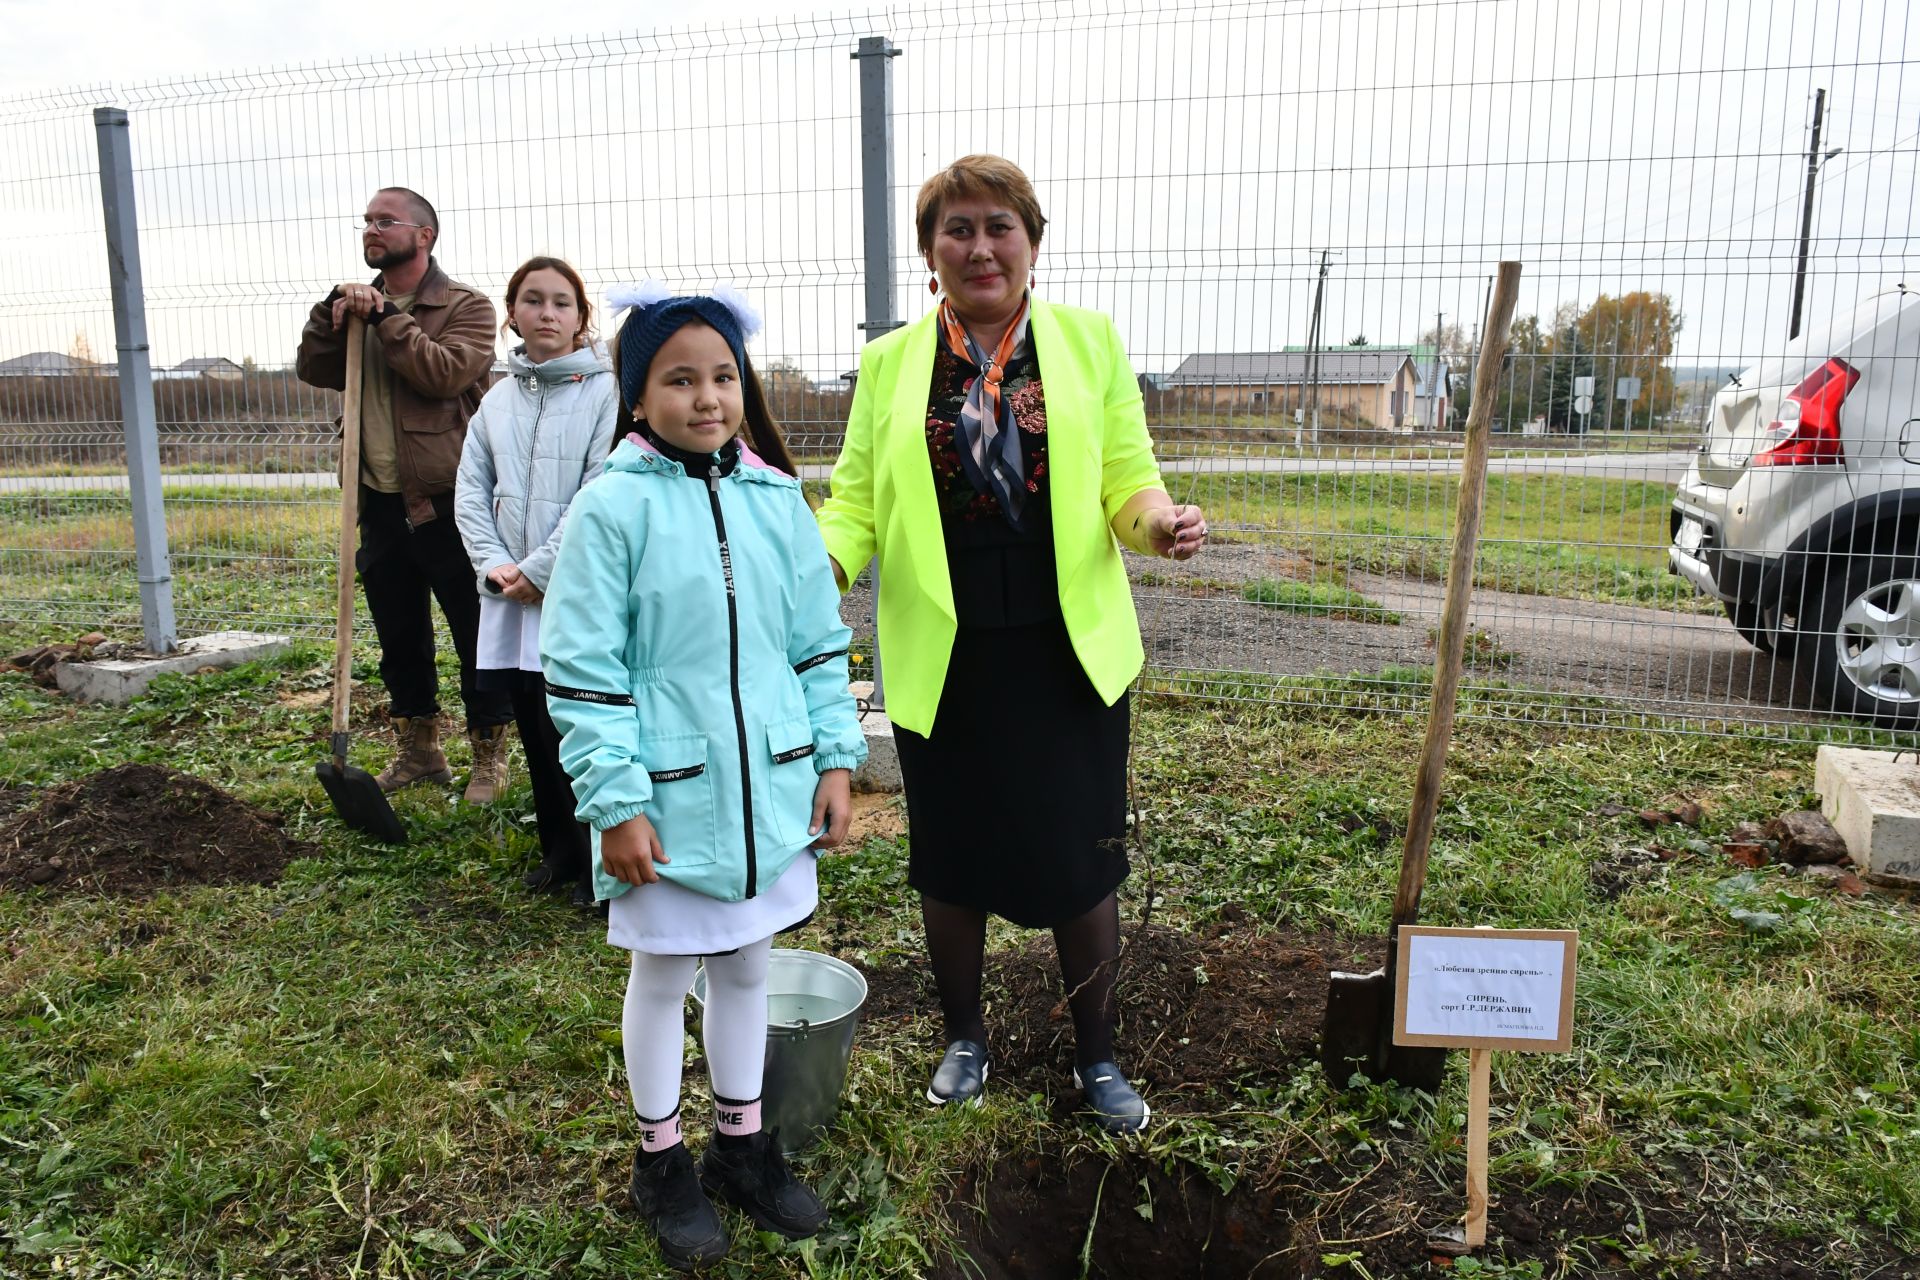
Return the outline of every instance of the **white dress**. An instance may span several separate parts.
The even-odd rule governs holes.
[[[689,890],[665,880],[633,887],[609,902],[608,943],[629,950],[660,955],[713,955],[728,952],[798,924],[818,907],[817,854],[808,849],[797,856],[777,881],[752,898],[730,903]]]
[[[493,594],[481,594],[475,665],[478,670],[510,670],[541,672],[542,666],[539,654],[541,606],[522,604]]]

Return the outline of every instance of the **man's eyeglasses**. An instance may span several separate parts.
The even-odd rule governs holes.
[[[411,222],[390,218],[364,218],[356,223],[356,228],[362,231],[371,230],[384,233],[397,226],[417,228],[423,228],[425,224]]]

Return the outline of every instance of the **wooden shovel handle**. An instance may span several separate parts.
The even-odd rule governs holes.
[[[340,478],[342,498],[338,548],[338,594],[336,624],[336,650],[333,673],[332,730],[336,744],[347,731],[349,720],[355,582],[354,565],[357,537],[360,459],[361,411],[364,347],[364,322],[359,316],[348,316],[343,404]],[[336,765],[345,766],[336,748]]]
[[[1394,930],[1417,921],[1463,663],[1466,620],[1482,513],[1492,412],[1522,271],[1520,262],[1500,262],[1473,387],[1474,392],[1468,420],[1450,563],[1436,648],[1437,660],[1429,717],[1419,762],[1392,918]]]

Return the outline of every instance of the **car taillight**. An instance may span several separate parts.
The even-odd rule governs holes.
[[[1839,465],[1845,460],[1840,437],[1840,406],[1861,376],[1858,370],[1838,357],[1832,357],[1807,377],[1785,398],[1780,417],[1769,429],[1781,437],[1780,442],[1753,455],[1753,466]]]

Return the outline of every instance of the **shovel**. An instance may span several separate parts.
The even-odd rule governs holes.
[[[1393,1022],[1399,929],[1417,921],[1463,663],[1466,619],[1483,504],[1492,410],[1521,274],[1520,262],[1501,262],[1487,318],[1486,342],[1480,353],[1473,386],[1478,390],[1470,407],[1451,555],[1439,633],[1431,704],[1405,839],[1384,967],[1367,974],[1332,972],[1322,1036],[1321,1062],[1333,1086],[1344,1089],[1355,1070],[1376,1082],[1391,1081],[1436,1093],[1444,1076],[1446,1049],[1393,1045]]]
[[[338,592],[330,748],[331,758],[318,763],[315,771],[339,818],[349,826],[387,844],[405,844],[406,832],[372,774],[347,763],[351,681],[352,628],[355,590],[354,564],[357,529],[360,453],[362,368],[364,353],[364,320],[350,315],[347,328],[345,377],[343,395],[341,475],[342,503],[339,543]]]

